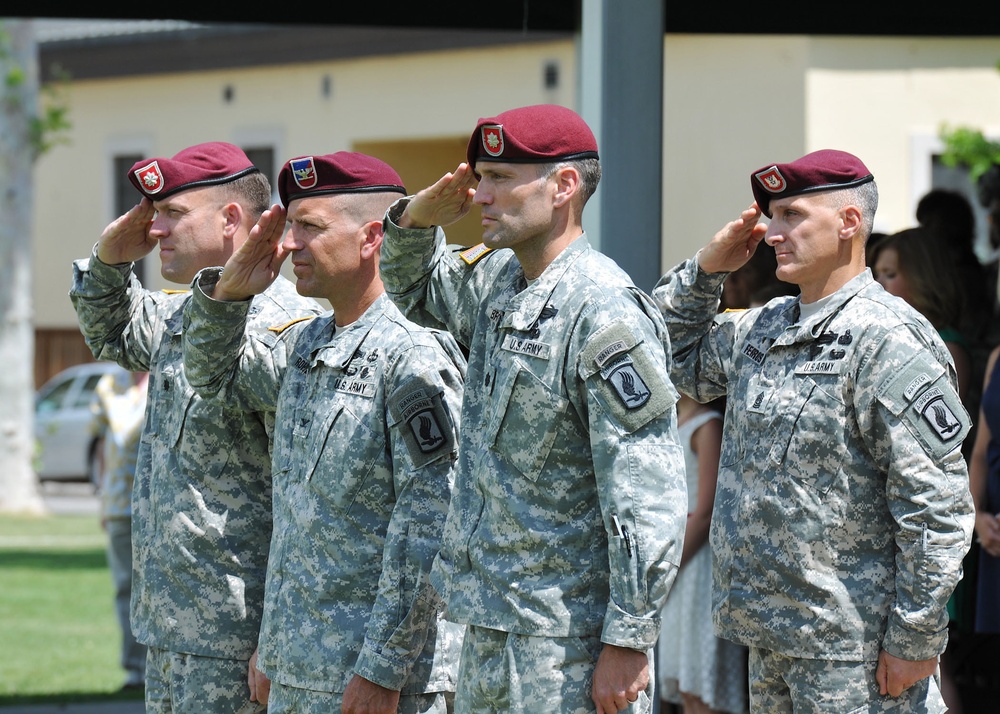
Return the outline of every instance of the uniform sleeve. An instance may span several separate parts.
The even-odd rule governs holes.
[[[396,500],[388,524],[377,596],[367,625],[366,638],[354,669],[357,674],[388,689],[400,690],[428,639],[435,637],[435,623],[444,603],[429,582],[430,568],[439,548],[454,481],[464,365],[434,346],[418,345],[405,350],[387,375],[387,420]],[[454,355],[462,359],[455,344]],[[451,342],[447,334],[440,337]]]
[[[74,261],[72,285],[69,295],[77,315],[81,331],[89,348],[96,359],[116,362],[130,371],[149,371],[154,342],[162,330],[162,322],[158,315],[162,297],[144,290],[132,271],[132,264],[108,265],[97,259],[95,246],[89,259]]]
[[[404,197],[390,207],[385,218],[385,238],[381,249],[380,272],[388,295],[408,318],[424,326],[447,329],[462,345],[470,346],[481,297],[496,272],[483,267],[487,263],[494,264],[493,256],[486,258],[488,251],[464,252],[447,246],[444,230],[439,227],[428,229],[404,229],[395,224],[409,199]]]
[[[672,348],[671,378],[680,391],[702,403],[726,395],[728,374],[740,313],[717,314],[726,273],[710,274],[701,271],[695,257],[676,267],[661,278],[651,295],[660,310],[669,330]]]
[[[634,300],[622,299],[593,306],[580,331],[586,335],[576,364],[582,384],[582,409],[586,412],[598,494],[607,535],[610,573],[610,596],[602,632],[602,642],[643,651],[655,645],[660,629],[659,613],[678,571],[686,522],[687,498],[683,456],[677,433],[675,407],[677,395],[668,377],[669,354],[665,327],[651,302],[646,312]]]
[[[882,648],[898,657],[911,660],[929,659],[943,653],[947,640],[947,602],[962,575],[962,561],[970,547],[974,516],[966,464],[961,452],[962,443],[972,424],[957,395],[955,374],[949,363],[942,364],[907,326],[892,330],[878,345],[860,371],[856,391],[861,432],[886,479],[886,501],[895,524],[896,560],[895,596]]]
[[[193,283],[192,296],[184,311],[183,351],[186,377],[194,390],[203,398],[220,398],[228,403],[248,411],[274,412],[286,359],[287,339],[265,332],[249,332],[247,328],[251,300],[227,302],[214,300],[206,294],[212,292],[221,272],[221,268],[207,268],[198,273]]]

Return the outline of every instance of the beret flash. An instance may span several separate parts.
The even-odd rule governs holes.
[[[128,174],[129,181],[144,195],[152,200],[160,200],[184,190],[227,183],[259,171],[238,146],[223,142],[208,142],[186,148],[170,158],[156,158],[142,160],[134,164]]]
[[[282,167],[277,181],[279,194],[282,203],[286,208],[291,201],[311,196],[344,193],[371,192],[394,192],[405,195],[406,191],[401,178],[393,168],[383,161],[365,154],[345,151],[321,156],[305,156],[291,159]]]
[[[474,172],[477,161],[495,161],[517,163],[549,163],[558,161],[590,158],[599,159],[597,143],[593,133],[587,124],[576,112],[563,106],[546,104],[512,109],[493,117],[480,119],[469,141],[467,152],[467,162]]]
[[[850,188],[875,180],[873,175],[857,157],[847,152],[826,149],[810,153],[790,163],[770,165],[753,172],[750,177],[754,197],[761,210],[769,219],[772,215],[769,206],[771,200],[809,193]]]

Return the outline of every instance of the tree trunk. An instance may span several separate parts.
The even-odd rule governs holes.
[[[34,340],[31,299],[31,268],[33,197],[32,169],[35,149],[31,128],[32,119],[37,113],[38,91],[37,49],[31,20],[10,19],[0,23],[0,78],[3,93],[0,99],[0,259],[4,274],[0,282],[0,440],[0,513],[40,514],[45,512],[33,466],[34,440],[34,394],[33,383]]]

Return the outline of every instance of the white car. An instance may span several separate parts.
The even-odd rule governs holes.
[[[55,375],[37,391],[35,403],[36,473],[40,481],[90,481],[96,484],[96,440],[90,429],[92,417],[91,402],[97,382],[105,374],[115,372],[125,373],[124,369],[111,362],[92,362],[71,367]]]

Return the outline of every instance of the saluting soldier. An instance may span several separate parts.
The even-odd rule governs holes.
[[[283,208],[275,205],[224,267],[202,270],[186,313],[185,358],[193,385],[204,397],[274,413],[274,531],[253,693],[272,713],[340,712],[448,712],[452,704],[463,628],[440,619],[443,603],[428,579],[448,511],[459,439],[456,439],[466,360],[448,333],[416,326],[387,297],[378,272],[385,209],[405,192],[400,177],[388,164],[359,152],[299,157],[286,162],[277,180]],[[291,255],[298,293],[328,299],[334,310],[263,333],[246,329],[253,296],[265,291]]]
[[[141,438],[132,501],[134,568],[131,619],[136,639],[147,646],[146,711],[200,714],[245,714],[253,711],[247,682],[248,664],[258,638],[271,525],[270,433],[274,415],[202,400],[189,385],[182,359],[182,312],[190,291],[146,291],[132,272],[132,264],[158,246],[163,278],[187,286],[200,268],[223,263],[244,240],[270,202],[270,182],[236,145],[212,141],[187,148],[173,156],[137,161],[127,176],[143,196],[139,204],[107,227],[88,259],[74,262],[71,298],[87,343],[96,358],[115,361],[130,371],[149,371],[147,412]],[[299,296],[284,277],[253,301],[250,324],[253,331],[322,311],[317,301]]]
[[[755,201],[694,256],[666,275],[652,294],[662,308],[673,340],[675,385],[700,402],[728,395],[717,491],[710,540],[714,555],[714,619],[717,635],[749,646],[751,711],[766,712],[945,711],[935,672],[947,640],[947,602],[961,575],[961,562],[970,545],[973,516],[966,466],[960,448],[971,424],[956,392],[956,370],[935,329],[918,313],[877,284],[865,264],[865,243],[871,233],[878,199],[875,178],[859,158],[843,151],[819,150],[789,163],[770,164],[750,174]],[[778,279],[798,285],[800,296],[776,298],[760,308],[716,314],[725,277],[746,263],[762,239],[775,249]]]
[[[468,625],[462,655],[456,705],[461,712],[583,712],[650,711],[652,696],[649,653],[659,637],[659,614],[680,560],[687,505],[683,457],[676,429],[676,393],[668,378],[669,341],[659,310],[613,261],[591,248],[582,226],[583,209],[601,179],[598,146],[591,130],[574,111],[553,104],[516,108],[479,121],[468,143],[468,161],[430,187],[397,202],[387,213],[382,273],[390,295],[413,319],[447,327],[469,351],[458,483],[434,579],[447,600],[447,617]],[[483,244],[464,250],[448,249],[442,228],[466,214],[474,202],[482,210]]]

